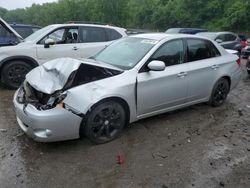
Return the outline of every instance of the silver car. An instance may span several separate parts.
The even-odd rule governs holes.
[[[121,133],[125,125],[144,118],[203,102],[208,102],[213,106],[220,106],[225,100],[230,90],[234,88],[240,80],[241,72],[240,62],[237,56],[229,53],[214,41],[198,36],[157,33],[135,35],[118,40],[90,59],[79,60],[68,58],[57,59],[46,63],[32,70],[26,77],[25,81],[15,94],[14,99],[18,124],[25,133],[37,141],[44,142],[51,142],[78,138],[83,134],[94,143],[100,144],[113,140]]]
[[[232,32],[200,32],[195,35],[197,35],[207,37],[211,39],[216,41],[217,42],[223,47],[226,49],[229,49],[238,51],[240,56],[240,54],[242,49],[242,45],[241,40],[238,35]]]

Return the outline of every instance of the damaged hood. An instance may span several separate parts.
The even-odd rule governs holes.
[[[37,67],[31,71],[26,75],[26,81],[35,89],[47,94],[51,94],[58,90],[62,89],[66,83],[71,73],[79,68],[81,61],[75,59],[67,58],[59,58],[61,59],[56,59],[48,62],[38,67]]]
[[[26,81],[35,89],[41,92],[48,94],[53,94],[55,91],[62,90],[68,81],[71,74],[78,69],[83,64],[84,64],[96,67],[111,68],[111,65],[109,65],[97,62],[89,59],[81,60],[69,58],[60,58],[48,62],[38,67],[37,67],[31,71],[26,75]],[[120,70],[121,69],[114,68],[112,65],[112,69],[116,70]]]

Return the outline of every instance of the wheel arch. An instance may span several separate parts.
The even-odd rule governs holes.
[[[130,108],[126,100],[122,99],[124,98],[113,96],[115,97],[109,97],[102,99],[94,104],[90,107],[87,113],[88,113],[92,110],[90,109],[96,108],[94,107],[102,103],[110,101],[113,101],[118,103],[121,104],[125,111],[126,115],[126,122],[128,125],[130,118]]]
[[[229,88],[231,88],[231,80],[230,76],[226,75],[227,76],[224,76],[217,80],[217,81],[221,79],[222,78],[226,79],[227,80],[229,84]]]
[[[124,99],[120,97],[117,97],[113,96],[115,97],[110,97],[104,98],[100,100],[91,106],[88,110],[86,114],[83,118],[80,126],[79,133],[81,137],[84,133],[84,128],[86,124],[86,118],[88,115],[92,110],[94,108],[98,105],[102,103],[110,101],[114,101],[117,102],[123,106],[125,111],[126,117],[126,125],[128,125],[130,121],[130,109],[128,103]]]
[[[8,57],[4,59],[0,62],[0,72],[1,72],[3,67],[4,67],[6,63],[13,61],[17,61],[17,60],[26,62],[27,63],[33,67],[31,68],[34,68],[38,66],[39,66],[38,62],[34,59],[30,57],[26,56],[11,56],[13,57]]]

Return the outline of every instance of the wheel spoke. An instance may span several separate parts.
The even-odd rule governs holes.
[[[109,126],[106,126],[105,129],[105,134],[109,139],[111,136],[111,131]]]
[[[100,122],[92,122],[92,127],[93,129],[97,128],[101,126]]]
[[[117,112],[111,116],[112,121],[113,120],[116,120],[120,118],[120,114],[121,113]]]
[[[116,129],[119,129],[121,125],[119,122],[115,122],[117,123],[113,123],[111,126]]]
[[[96,134],[96,137],[100,137],[103,133],[105,128],[105,126],[101,126],[101,127]]]

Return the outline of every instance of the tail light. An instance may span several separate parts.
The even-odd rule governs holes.
[[[236,63],[240,66],[241,65],[241,61],[239,57],[236,61]]]
[[[249,55],[247,60],[250,61],[250,55]]]

